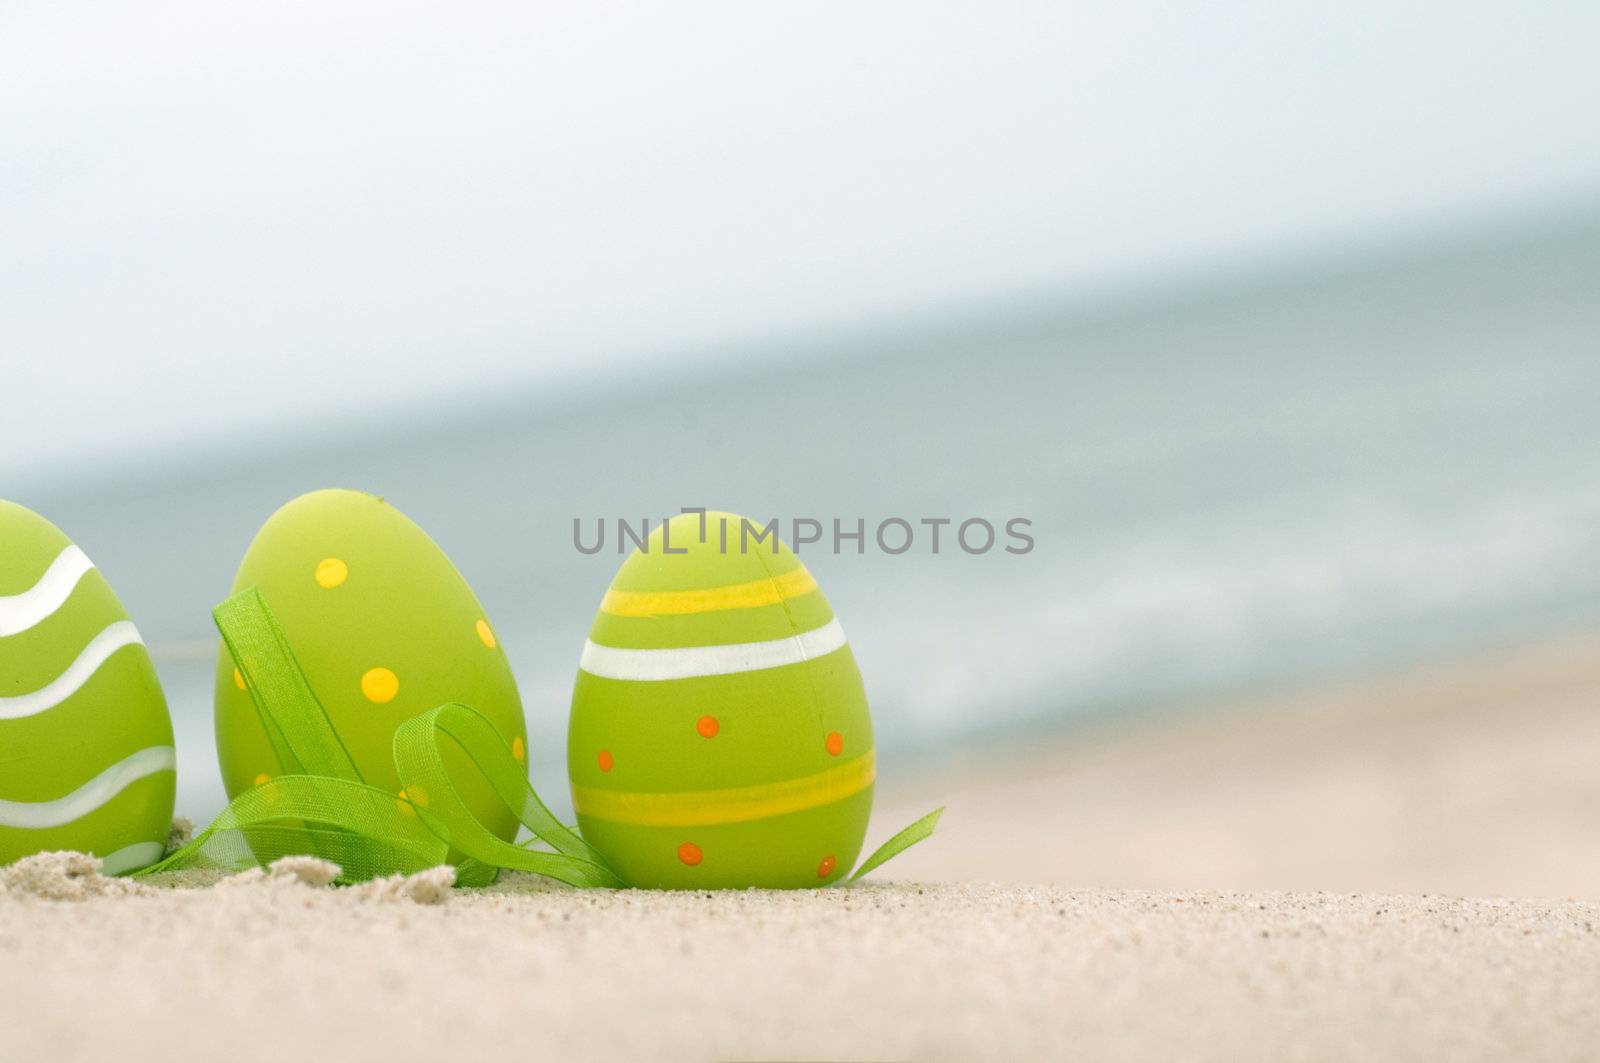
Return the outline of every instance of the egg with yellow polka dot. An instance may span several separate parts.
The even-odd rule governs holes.
[[[754,542],[737,515],[711,513],[674,517],[626,560],[607,591],[584,648],[573,694],[568,751],[573,800],[583,836],[634,886],[676,888],[794,888],[829,884],[848,874],[857,859],[870,815],[875,769],[872,724],[861,678],[839,622],[811,574],[791,550],[770,534]]]
[[[395,729],[405,720],[449,701],[470,705],[490,719],[519,760],[526,760],[524,712],[509,663],[488,617],[468,584],[433,540],[398,509],[374,495],[348,490],[321,490],[297,498],[273,514],[250,545],[234,581],[233,592],[256,586],[275,616],[294,655],[365,782],[401,794],[391,749]],[[230,798],[282,773],[243,678],[224,646],[216,659],[215,714],[219,761]],[[517,822],[459,750],[447,743],[442,750],[467,806],[499,837],[510,840]]]

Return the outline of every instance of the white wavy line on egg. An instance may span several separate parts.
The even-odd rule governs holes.
[[[139,750],[106,769],[72,792],[55,800],[39,802],[19,802],[0,800],[0,826],[28,829],[45,829],[70,823],[103,806],[134,782],[162,771],[176,771],[175,749],[171,746],[156,746]]]
[[[63,673],[45,687],[32,693],[9,697],[0,697],[0,720],[18,719],[38,714],[53,708],[77,692],[116,651],[131,645],[142,645],[142,639],[133,622],[125,620],[111,623],[92,639]]]
[[[114,851],[102,859],[101,874],[109,876],[121,874],[128,871],[146,867],[158,861],[165,854],[165,846],[159,842],[143,842],[133,844]]]
[[[604,646],[587,640],[579,664],[583,671],[604,678],[640,681],[660,681],[729,674],[767,669],[799,663],[836,651],[846,645],[846,638],[838,619],[820,627],[788,638],[750,643],[676,648],[632,649]]]
[[[33,587],[14,595],[0,597],[0,637],[8,637],[28,630],[57,612],[66,602],[81,579],[94,568],[93,562],[75,545],[69,545],[55,559]]]

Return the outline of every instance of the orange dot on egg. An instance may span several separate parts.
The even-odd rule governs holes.
[[[238,689],[242,691],[246,689],[246,684],[239,669],[236,668],[233,672],[233,680]]]
[[[264,784],[270,781],[270,776],[265,773],[260,773],[253,780],[254,785],[259,786]]]
[[[699,718],[696,724],[696,730],[703,738],[714,738],[720,731],[719,721],[712,715],[704,715]]]
[[[833,873],[837,865],[836,857],[832,855],[826,855],[820,862],[817,871],[818,878],[826,878]]]
[[[837,756],[842,753],[844,745],[844,741],[840,732],[831,732],[826,736],[825,745],[827,751],[830,755]]]
[[[699,846],[691,842],[684,842],[678,848],[678,857],[683,864],[691,867],[701,864],[703,857],[703,852]]]
[[[526,753],[524,741],[520,735],[514,738],[512,745],[512,753],[515,759],[520,762],[524,760]]]
[[[602,748],[597,755],[597,762],[599,769],[603,772],[609,773],[613,769],[614,760],[610,751]]]

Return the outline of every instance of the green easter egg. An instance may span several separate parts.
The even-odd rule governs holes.
[[[446,702],[462,702],[487,715],[520,761],[526,762],[526,731],[520,698],[507,658],[476,596],[445,554],[418,526],[385,500],[356,490],[319,490],[291,501],[269,519],[252,542],[235,578],[233,592],[256,586],[280,624],[290,648],[365,783],[402,794],[391,750],[395,729],[404,721]],[[219,759],[225,787],[231,797],[283,773],[242,677],[224,645],[217,656],[215,714]],[[497,836],[510,841],[517,821],[459,749],[447,742],[441,751],[469,809]],[[411,801],[426,803],[427,794],[405,794]]]
[[[867,701],[855,660],[829,604],[798,557],[774,538],[742,542],[740,517],[711,512],[704,522],[694,513],[673,518],[625,561],[604,598],[583,653],[572,702],[568,755],[573,798],[583,836],[634,886],[669,888],[793,888],[824,885],[846,875],[857,859],[870,814],[875,769],[873,736]]]
[[[44,850],[78,850],[101,856],[106,873],[118,873],[149,865],[161,857],[171,823],[176,781],[172,725],[158,678],[137,629],[104,577],[62,531],[23,506],[0,500],[0,866]]]

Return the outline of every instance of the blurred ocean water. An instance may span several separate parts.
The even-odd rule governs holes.
[[[1506,232],[1095,301],[1037,301],[958,320],[931,308],[924,323],[743,352],[562,391],[513,393],[408,410],[368,409],[352,394],[348,421],[299,424],[277,436],[89,469],[46,470],[3,494],[46,513],[87,549],[123,597],[156,655],[180,730],[180,813],[205,818],[223,803],[211,743],[210,671],[216,641],[208,618],[257,526],[289,497],[322,486],[354,486],[385,495],[437,539],[478,591],[512,658],[527,704],[535,781],[555,805],[565,806],[564,730],[573,672],[590,620],[621,557],[575,550],[572,520],[660,519],[686,506],[725,508],[763,520],[926,518],[1030,518],[1036,549],[1024,555],[916,547],[901,556],[801,551],[844,623],[867,681],[885,766],[959,743],[988,742],[1068,720],[1256,684],[1342,674],[1600,622],[1600,210]],[[249,403],[248,370],[213,402]]]

